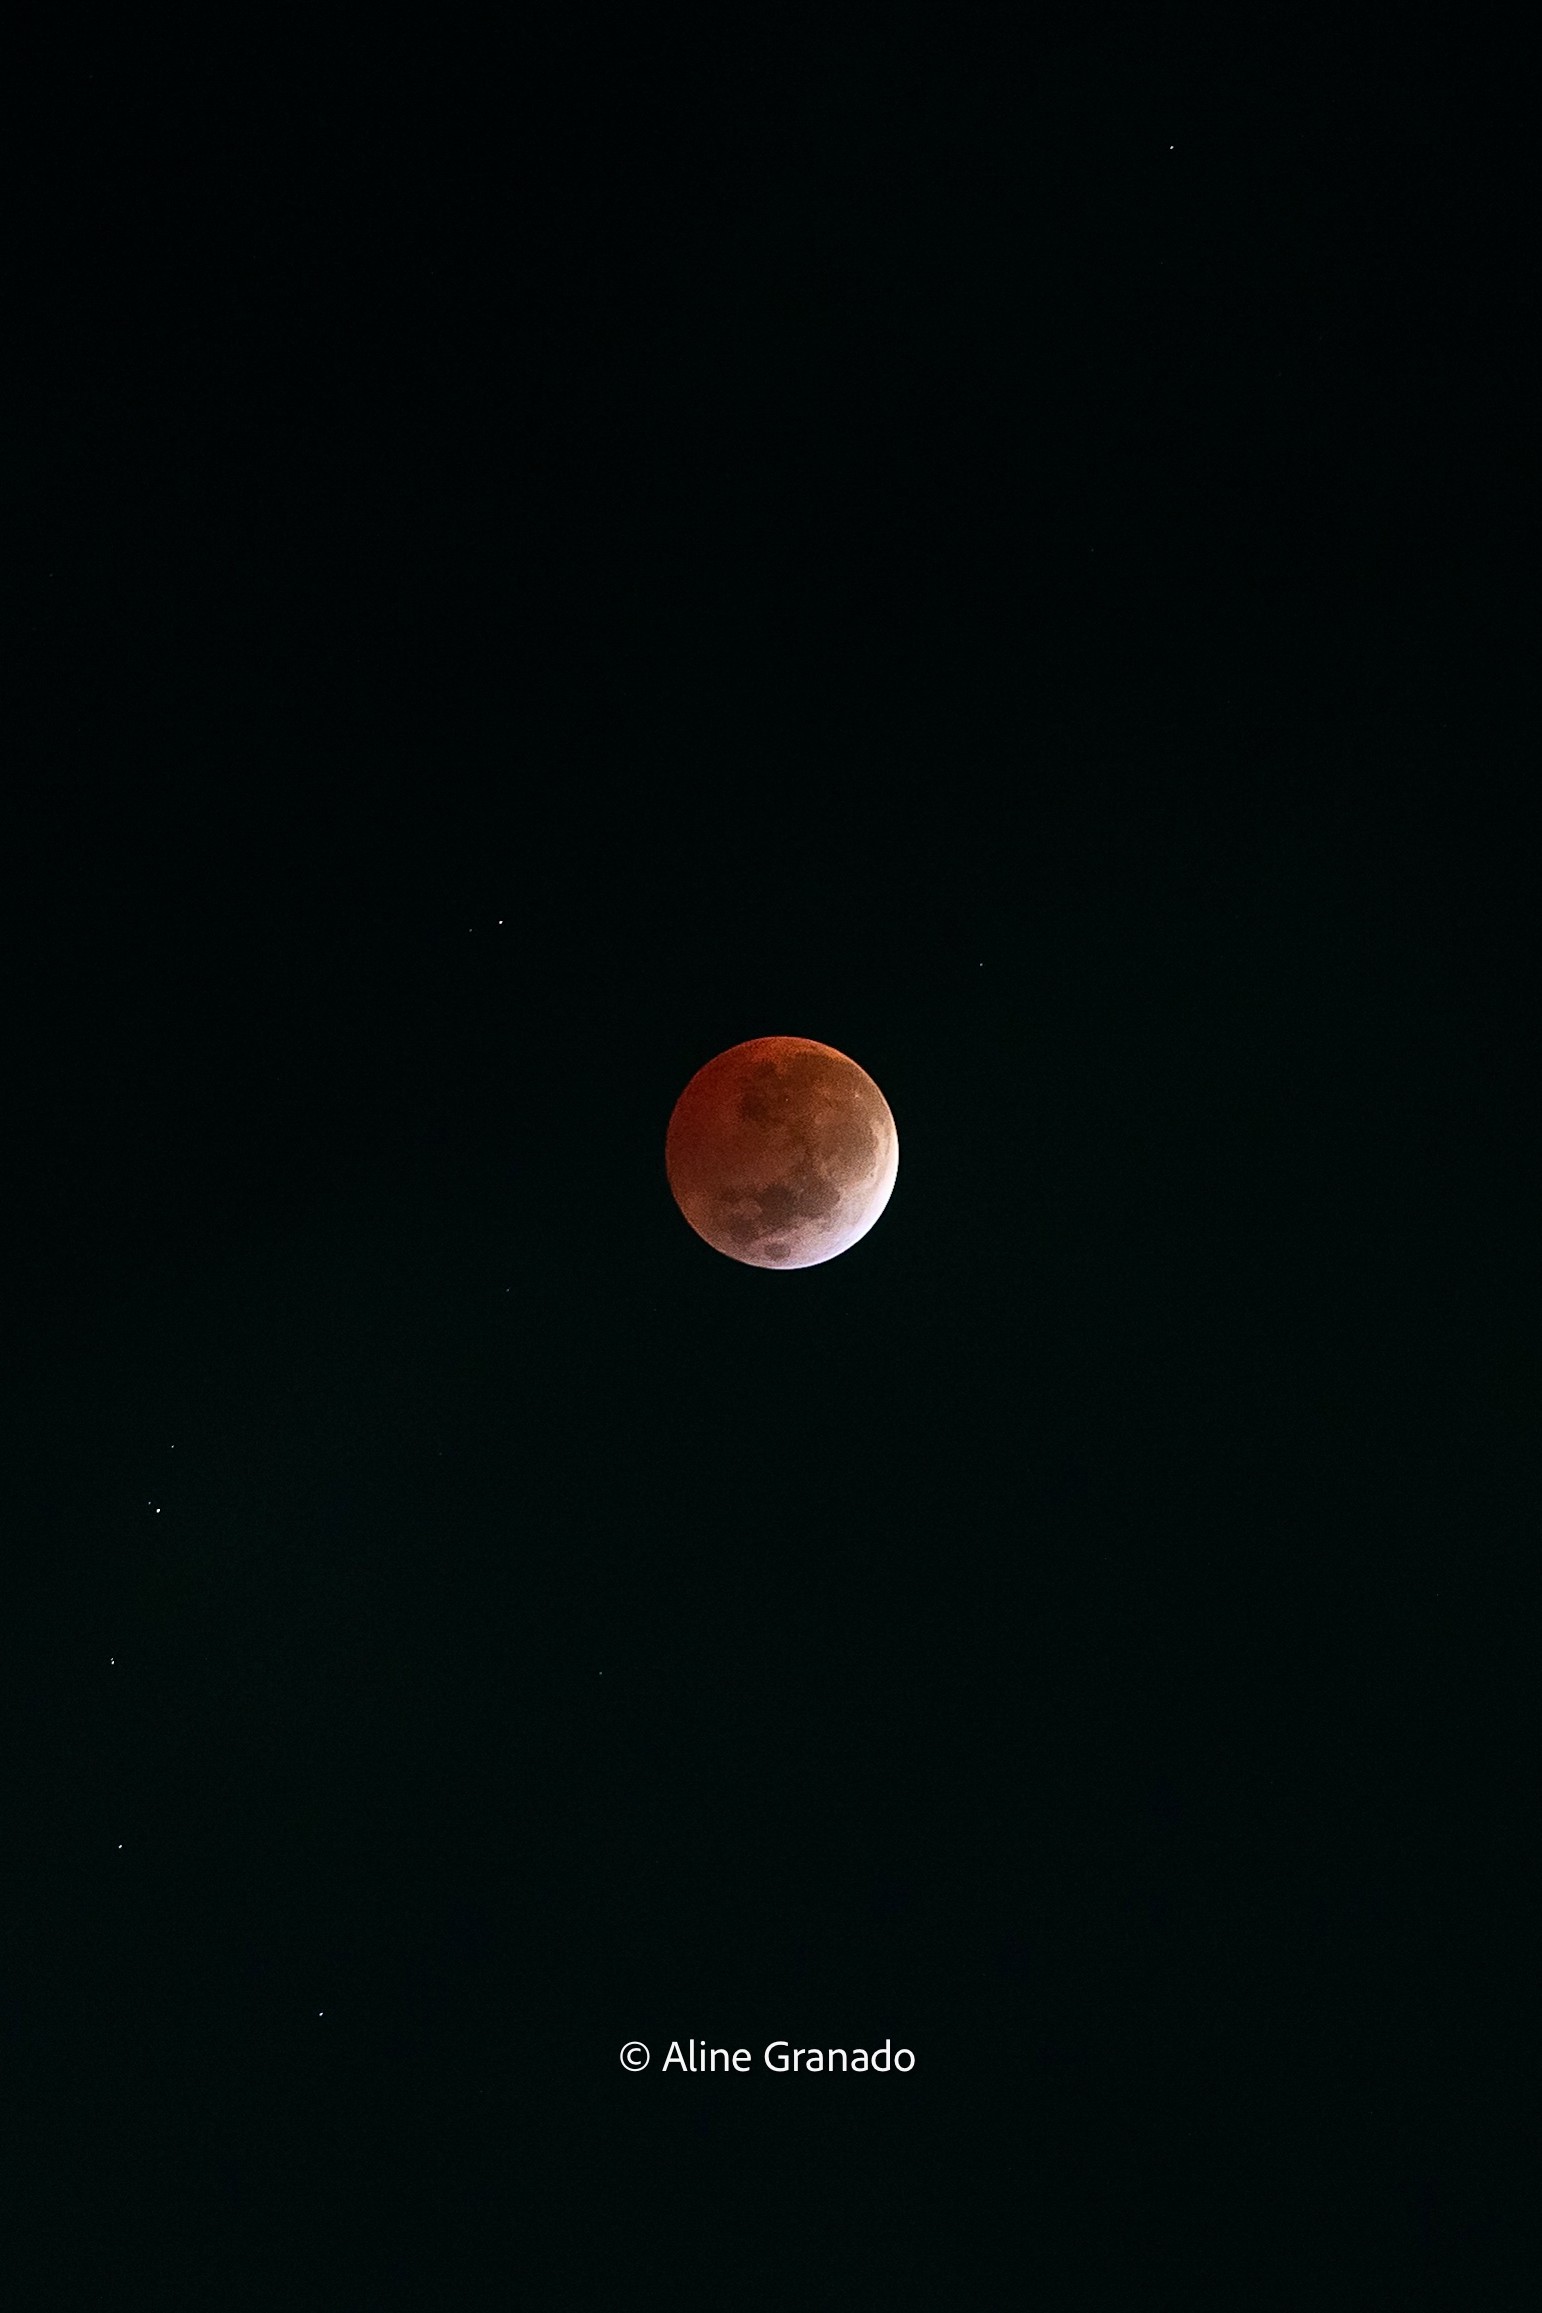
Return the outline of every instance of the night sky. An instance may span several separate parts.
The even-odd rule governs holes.
[[[58,29],[30,54],[7,496],[8,1213],[5,2018],[26,2275],[14,2302],[335,2308],[891,2302],[1044,2308],[1501,2307],[1500,2242],[1535,2141],[1495,2132],[1515,2026],[1493,2020],[1528,1878],[1518,1766],[1536,1740],[1533,1016],[1522,990],[1536,875],[1511,798],[1535,778],[1535,479],[1517,115],[1454,25],[1386,47],[1281,11],[1204,32],[1149,10],[898,10],[860,30],[793,7],[695,28],[515,9],[478,26],[205,24],[176,44]],[[729,1044],[778,1033],[831,1043],[871,1073],[899,1126],[899,1186],[870,1236],[828,1265],[778,1276],[712,1253],[669,1200],[663,1134],[686,1079]],[[773,2076],[762,2049],[909,2048],[907,2075]],[[742,2078],[662,2070],[688,2040],[753,2053]]]

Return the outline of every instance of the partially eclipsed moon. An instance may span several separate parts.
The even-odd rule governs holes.
[[[877,1085],[855,1062],[827,1045],[789,1036],[753,1039],[721,1053],[690,1080],[675,1106],[666,1137],[666,1171],[673,1195],[690,1225],[714,1249],[751,1266],[792,1269],[818,1265],[848,1249],[869,1231],[889,1201],[897,1177],[898,1147],[894,1119]]]

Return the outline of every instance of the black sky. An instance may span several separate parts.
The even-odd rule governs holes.
[[[12,1204],[14,1891],[7,2013],[48,2230],[27,2301],[357,2305],[842,2300],[906,2283],[934,2304],[1213,2305],[1487,2305],[1519,2168],[1485,2003],[1522,1930],[1514,1764],[1534,1735],[1535,1257],[1521,1193],[1535,1034],[1523,991],[1532,876],[1513,799],[1534,775],[1531,388],[1510,69],[1451,26],[1384,47],[1281,13],[1204,34],[1145,10],[953,22],[910,8],[857,30],[796,10],[703,32],[549,17],[348,37],[215,22],[166,50],[64,30],[33,55],[8,499]],[[900,1184],[873,1235],[829,1267],[779,1278],[710,1255],[668,1202],[662,1134],[686,1077],[726,1044],[806,1034],[861,1060],[898,1119]],[[758,2057],[768,2039],[914,2049],[906,2079],[773,2080]],[[755,2051],[744,2080],[665,2078],[662,2051],[688,2036]]]

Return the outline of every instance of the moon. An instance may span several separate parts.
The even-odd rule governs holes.
[[[689,1225],[709,1246],[737,1261],[760,1268],[799,1269],[821,1264],[849,1249],[869,1232],[888,1204],[898,1174],[898,1140],[893,1116],[880,1089],[856,1062],[832,1047],[806,1039],[780,1036],[751,1039],[719,1054],[692,1077],[675,1105],[666,1136],[666,1169],[670,1190]]]

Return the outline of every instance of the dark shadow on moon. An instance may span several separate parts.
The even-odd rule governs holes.
[[[826,1222],[843,1202],[843,1191],[807,1157],[794,1171],[756,1191],[729,1192],[719,1200],[725,1232],[735,1244],[747,1246],[801,1221]]]

